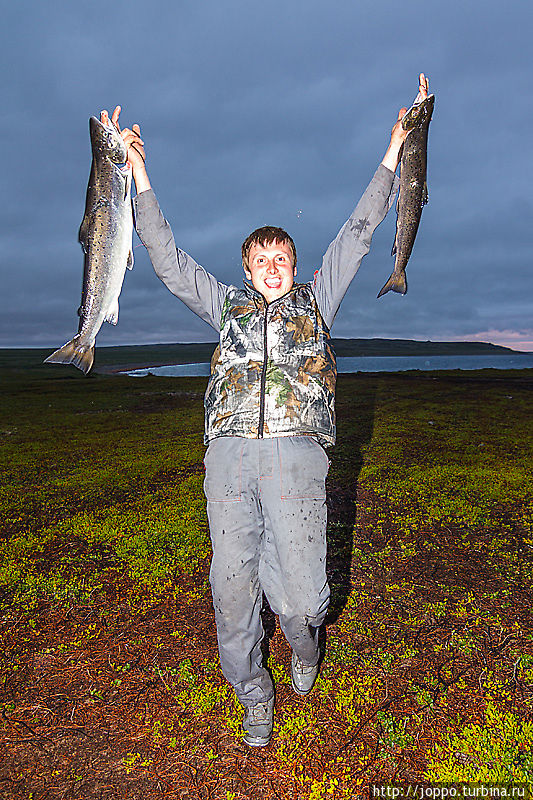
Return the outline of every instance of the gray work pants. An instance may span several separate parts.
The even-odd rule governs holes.
[[[210,575],[222,671],[244,706],[266,701],[274,694],[269,674],[262,664],[261,642],[264,634],[260,615],[263,591],[274,613],[278,614],[281,627],[289,643],[304,664],[313,666],[318,660],[317,630],[323,621],[327,610],[330,592],[326,577],[326,524],[325,479],[330,465],[325,450],[308,435],[260,439],[249,439],[238,437],[220,437],[210,443],[205,457],[206,475],[204,486],[213,552]]]

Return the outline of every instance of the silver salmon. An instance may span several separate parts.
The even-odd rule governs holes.
[[[127,158],[127,149],[118,130],[112,122],[105,125],[95,117],[91,117],[89,123],[92,153],[92,163],[86,198],[86,206],[78,237],[84,253],[84,268],[81,304],[78,310],[79,320],[78,333],[68,342],[48,357],[44,362],[59,363],[72,363],[86,374],[93,365],[95,339],[104,321],[117,325],[119,310],[118,299],[121,291],[126,269],[133,266],[132,240],[133,220],[131,201],[132,170]]]
[[[407,293],[407,284],[405,270],[412,251],[420,221],[423,207],[428,202],[427,179],[427,148],[428,130],[434,107],[434,95],[429,95],[426,99],[413,105],[402,119],[402,125],[409,133],[403,145],[400,166],[400,185],[397,206],[397,219],[395,239],[391,254],[396,256],[393,272],[379,293],[378,298],[390,290],[403,294]]]

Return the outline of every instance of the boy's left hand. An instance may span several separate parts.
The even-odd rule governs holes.
[[[404,129],[401,121],[407,112],[407,108],[404,107],[399,110],[397,120],[392,130],[390,143],[386,153],[381,163],[394,172],[398,165],[401,148],[409,132]],[[419,77],[419,90],[414,102],[417,103],[421,102],[428,96],[429,86],[429,79],[422,72]]]
[[[401,146],[409,133],[403,129],[401,121],[409,109],[404,107],[399,110],[398,114],[398,118],[392,130],[391,137],[391,142],[394,140],[399,142],[401,148]],[[427,98],[429,89],[429,80],[422,72],[419,77],[419,90],[413,104],[418,104]]]

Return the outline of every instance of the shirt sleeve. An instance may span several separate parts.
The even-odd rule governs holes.
[[[331,327],[340,304],[352,280],[360,267],[363,258],[369,251],[374,231],[386,215],[394,201],[399,181],[395,174],[386,167],[380,164],[354,211],[328,248],[324,256],[321,268],[316,273],[313,286],[314,293],[320,310],[326,324]]]
[[[184,251],[176,247],[170,226],[162,213],[154,193],[151,189],[138,194],[134,199],[134,214],[136,231],[147,250],[156,274],[172,293],[185,303],[188,308],[218,331],[220,330],[221,311],[228,287],[217,280]]]

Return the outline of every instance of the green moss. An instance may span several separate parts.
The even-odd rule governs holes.
[[[124,506],[114,506],[94,511],[84,511],[59,524],[34,533],[12,537],[0,545],[0,583],[12,602],[32,605],[37,600],[47,596],[60,600],[70,597],[86,598],[100,585],[104,573],[111,568],[129,576],[138,586],[140,591],[149,590],[156,595],[166,591],[180,572],[191,574],[210,551],[204,504],[201,492],[201,479],[194,475],[184,479],[175,490],[141,498]]]
[[[485,708],[483,720],[479,723],[475,722],[447,732],[441,741],[433,747],[429,755],[428,764],[424,777],[435,782],[451,782],[505,784],[524,784],[531,786],[533,779],[533,724],[504,709],[493,699],[489,699]]]
[[[1,474],[0,513],[7,536],[0,546],[0,578],[4,603],[33,604],[42,597],[63,601],[88,598],[114,572],[130,577],[142,592],[160,593],[181,571],[191,573],[210,552],[202,489],[202,382],[145,379],[53,377],[38,378],[26,371],[3,384],[3,415],[0,419]]]

